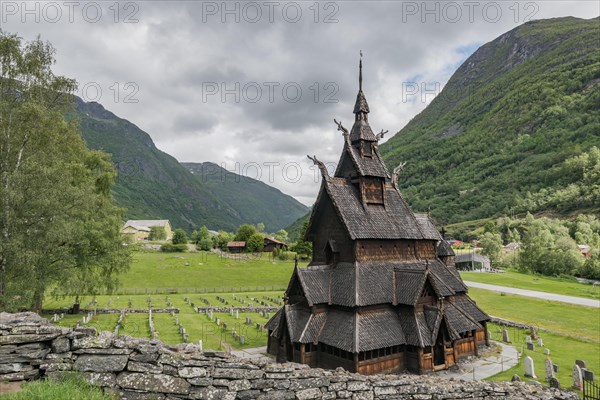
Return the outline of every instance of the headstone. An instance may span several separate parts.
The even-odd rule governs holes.
[[[542,347],[544,346],[542,338],[541,337],[537,339],[537,343],[538,347]]]
[[[199,351],[202,352],[203,350],[203,341],[201,340],[199,340],[198,345]]]
[[[230,316],[233,316],[234,314],[233,309],[230,309],[229,312]]]
[[[507,343],[511,343],[510,341],[509,334],[507,329],[503,329],[502,334],[502,340]]]
[[[554,372],[553,363],[551,359],[550,358],[546,358],[545,363],[545,380],[549,382],[551,378],[555,377],[554,376]]]
[[[527,344],[531,344],[533,343],[532,340],[531,336],[527,335],[529,336],[526,336],[526,342]]]
[[[245,336],[241,335],[243,336],[240,336],[240,344],[244,345],[245,343]]]
[[[595,380],[595,375],[593,371],[586,369],[582,369],[583,375],[583,379],[590,382]]]
[[[549,384],[551,388],[560,389],[560,384],[559,380],[555,377],[553,377],[549,379]]]
[[[532,358],[528,355],[525,359],[524,365],[525,369],[525,375],[526,377],[530,377],[536,379],[537,377],[535,374],[534,366],[534,362]]]
[[[534,347],[533,343],[527,343],[527,350],[532,351],[534,351]]]
[[[586,363],[584,360],[576,360],[575,363],[577,365],[581,368],[583,368],[581,369],[587,368]]]
[[[544,353],[545,355],[549,355],[551,354],[550,349],[546,348],[544,349]]]
[[[511,379],[511,382],[521,382],[521,379],[519,375],[518,374],[514,374]]]
[[[572,387],[578,390],[582,390],[583,384],[583,375],[581,369],[576,363],[573,367],[572,372]]]
[[[216,321],[217,326],[220,326],[220,318],[218,317],[217,316]]]
[[[238,319],[239,319],[239,310],[236,309],[235,312],[235,318]]]
[[[537,334],[535,328],[532,326],[530,326],[530,335],[532,339],[537,339]]]
[[[559,371],[559,366],[555,364],[553,364],[554,373],[558,373]]]

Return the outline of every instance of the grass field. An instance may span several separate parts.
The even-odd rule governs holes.
[[[0,393],[0,399],[5,400],[78,400],[82,399],[89,400],[114,400],[114,397],[104,393],[102,389],[91,384],[85,380],[82,375],[74,373],[64,376],[61,380],[51,379],[47,379],[24,383],[23,388],[20,392],[8,394],[4,394]]]
[[[518,364],[508,370],[487,379],[497,381],[510,380],[514,374],[518,374],[521,378],[527,380],[524,377],[524,358],[530,356],[534,361],[535,370],[539,382],[546,384],[545,379],[545,360],[549,357],[553,363],[559,366],[559,370],[556,376],[563,387],[568,388],[571,386],[571,373],[573,365],[576,359],[580,359],[585,360],[589,369],[593,371],[600,371],[600,354],[597,343],[592,343],[547,332],[538,332],[544,343],[544,348],[536,346],[533,351],[527,350],[526,345],[525,338],[530,331],[516,328],[508,328],[510,339],[522,355]],[[504,327],[494,324],[489,324],[488,328],[492,333],[492,338],[496,340],[501,340],[501,331]],[[542,354],[545,348],[550,349],[550,356]]]
[[[131,293],[137,289],[139,293],[144,293],[147,287],[151,293],[155,288],[178,288],[180,292],[186,292],[184,288],[203,289],[212,288],[261,287],[265,290],[282,289],[287,285],[294,267],[294,261],[271,260],[268,253],[263,253],[260,259],[248,260],[221,258],[218,254],[203,252],[183,253],[137,252],[133,256],[133,261],[130,271],[120,277],[122,292]]]
[[[469,295],[478,303],[476,304],[489,314],[494,316],[544,328],[571,335],[582,337],[600,343],[600,311],[597,309],[544,300],[533,299],[515,295],[497,293],[481,289],[470,288]]]
[[[130,299],[134,308],[147,308],[149,299],[153,308],[166,308],[168,302],[181,311],[173,316],[167,313],[153,313],[154,324],[159,339],[169,344],[183,343],[175,318],[183,325],[188,335],[188,341],[196,343],[201,339],[205,349],[224,350],[230,348],[239,349],[265,346],[267,341],[267,331],[260,332],[256,327],[256,323],[265,324],[269,318],[258,313],[240,311],[237,319],[228,313],[213,313],[213,322],[203,313],[197,313],[184,299],[189,296],[191,302],[200,307],[205,306],[203,299],[213,306],[236,307],[244,307],[250,304],[277,307],[276,303],[264,299],[265,296],[272,298],[281,298],[283,292],[250,292],[246,293],[192,294],[154,295],[110,296],[106,295],[94,297],[98,308],[110,307],[117,308],[128,308]],[[150,338],[151,336],[147,313],[128,313],[125,317],[119,334]],[[104,330],[113,331],[119,316],[118,314],[96,314],[86,326],[96,327],[100,331]],[[72,328],[83,319],[84,314],[74,315],[67,314],[56,324]],[[72,297],[59,300],[50,300],[45,304],[45,308],[54,308],[69,307],[73,301]],[[231,329],[235,329],[238,335],[246,337],[243,345],[231,336]],[[227,331],[216,325],[216,317],[228,325]],[[84,297],[82,305],[87,308],[93,296]],[[246,317],[253,319],[251,325],[245,325]],[[217,296],[226,300],[227,305],[217,300]],[[257,297],[263,304],[251,299]]]
[[[580,297],[596,299],[600,299],[600,287],[580,283],[574,280],[536,276],[512,271],[494,274],[490,273],[468,272],[461,272],[462,279],[470,281],[497,285],[530,290]]]

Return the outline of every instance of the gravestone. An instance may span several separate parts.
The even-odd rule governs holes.
[[[235,318],[238,319],[239,319],[239,310],[236,309],[235,312]]]
[[[175,323],[178,324],[179,324],[178,317],[175,317]]]
[[[533,339],[537,339],[537,334],[535,329],[532,325],[530,328],[530,335],[532,338]]]
[[[550,349],[546,348],[544,350],[544,354],[546,355],[550,355],[551,351],[550,353]]]
[[[554,376],[554,372],[553,363],[551,359],[550,358],[546,358],[545,363],[545,380],[549,382],[551,378],[555,377]]]
[[[549,384],[551,388],[560,389],[560,384],[559,380],[555,377],[553,377],[549,379]]]
[[[593,371],[586,369],[582,369],[583,375],[583,379],[587,381],[594,381],[595,379],[595,375],[593,372]]]
[[[538,347],[544,347],[543,341],[541,337],[537,339],[537,343]]]
[[[518,374],[514,374],[511,379],[511,382],[521,382],[521,379],[519,375]]]
[[[527,349],[530,351],[534,351],[534,347],[533,343],[527,343]]]
[[[581,369],[587,368],[586,363],[584,360],[576,360],[575,363],[576,364],[581,368],[583,368]]]
[[[243,336],[240,336],[240,344],[244,345],[245,343],[245,336],[241,335]]]
[[[502,334],[502,340],[507,343],[511,343],[510,340],[509,334],[507,329],[503,329]]]
[[[202,352],[203,350],[203,341],[201,340],[199,340],[198,345],[199,351]]]
[[[216,325],[219,326],[220,326],[220,319],[218,316],[216,319]]]
[[[527,344],[531,344],[533,343],[532,340],[531,336],[527,335],[529,336],[526,336],[526,342]]]
[[[583,384],[583,375],[581,369],[576,363],[573,367],[572,372],[572,387],[578,390],[582,390]]]
[[[534,366],[534,362],[532,358],[530,356],[526,356],[524,364],[525,368],[525,375],[526,377],[537,378],[535,374]]]
[[[559,366],[555,364],[553,364],[554,373],[558,373],[559,371]]]
[[[229,312],[230,316],[231,316],[235,315],[233,313],[233,309],[230,309]]]

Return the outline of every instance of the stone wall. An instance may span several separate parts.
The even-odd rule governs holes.
[[[579,398],[576,393],[527,385],[523,383],[470,382],[442,379],[435,376],[396,375],[378,376],[363,376],[339,370],[333,371],[309,368],[305,365],[289,363],[278,364],[262,360],[237,359],[224,353],[201,351],[195,345],[187,344],[171,346],[155,340],[116,336],[109,332],[96,333],[93,328],[70,329],[54,326],[34,313],[7,314],[0,313],[0,381],[12,381],[60,375],[66,371],[80,371],[88,380],[125,399],[139,400],[148,399],[291,399],[432,399],[553,399],[574,400]]]

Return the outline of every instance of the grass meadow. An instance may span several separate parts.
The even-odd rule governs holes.
[[[530,290],[580,297],[596,299],[600,299],[600,286],[594,286],[590,284],[583,284],[573,279],[545,277],[521,273],[514,271],[506,271],[508,272],[495,274],[474,272],[460,272],[464,280]]]

